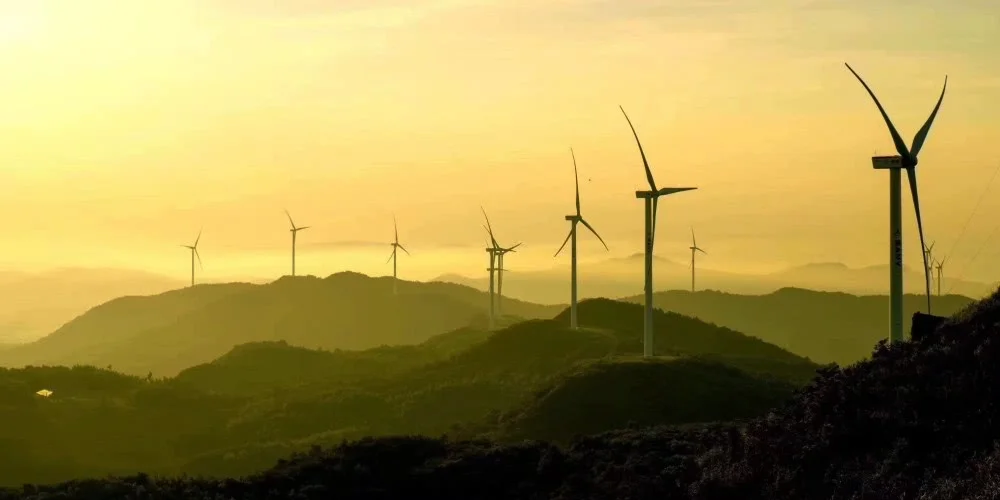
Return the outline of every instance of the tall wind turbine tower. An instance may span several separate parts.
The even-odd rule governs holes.
[[[557,257],[568,241],[571,241],[571,291],[570,324],[571,329],[578,329],[577,308],[577,225],[580,222],[598,238],[608,251],[609,250],[606,244],[593,227],[582,217],[581,210],[577,165],[572,148],[570,148],[571,156],[573,160],[574,171],[576,214],[564,216],[566,220],[571,222],[571,228],[566,238],[555,254]]]
[[[489,256],[489,266],[487,269],[489,273],[489,330],[496,328],[496,319],[495,279],[497,264],[497,258],[499,246],[493,235],[485,209],[481,207],[485,219],[487,224],[482,227],[488,232],[489,240],[486,250]]]
[[[691,231],[692,235],[692,246],[688,248],[691,250],[691,291],[694,292],[696,291],[695,284],[695,262],[696,252],[700,252],[704,254],[708,254],[704,250],[697,246],[693,227]]]
[[[646,176],[650,189],[646,191],[635,191],[635,197],[644,200],[645,238],[645,283],[644,290],[645,300],[643,345],[644,357],[650,357],[654,356],[653,341],[653,318],[652,309],[653,275],[652,270],[653,246],[655,234],[655,224],[658,198],[667,195],[697,189],[693,187],[665,188],[657,188],[642,147],[635,129],[621,105],[620,107],[633,133],[643,161]]]
[[[308,226],[297,227],[294,223],[290,215],[286,209],[285,212],[288,219],[291,227],[290,231],[292,239],[292,270],[291,275],[294,276],[296,275],[296,242],[297,232],[303,230],[308,229]]]
[[[522,244],[518,243],[510,247],[501,247],[495,238],[488,217],[481,206],[486,222],[486,229],[490,238],[490,245],[487,249],[491,259],[489,268],[490,274],[490,302],[491,318],[496,314],[502,316],[500,305],[502,298],[502,278],[504,269],[503,264],[503,256],[507,253],[516,251],[515,249]],[[494,294],[494,272],[496,276],[496,294]]]
[[[934,266],[935,260],[933,256],[933,249],[936,242],[931,242],[931,244],[925,248],[925,257],[924,261],[925,265],[925,280],[928,275],[930,278],[930,283],[933,284],[933,278]]]
[[[180,245],[183,247],[188,248],[191,252],[191,286],[194,286],[195,282],[195,258],[197,257],[198,262],[199,266],[203,267],[201,262],[200,255],[197,250],[197,247],[202,231],[200,230],[193,245]]]
[[[391,260],[393,264],[393,293],[394,295],[398,293],[397,286],[398,279],[397,278],[397,249],[403,250],[408,255],[410,255],[408,251],[398,242],[398,229],[395,216],[394,217],[394,241],[389,245],[393,247],[392,252],[386,262],[387,263]]]
[[[494,294],[495,290],[495,283],[496,259],[498,246],[493,238],[491,234],[491,238],[487,245],[486,250],[489,256],[489,266],[487,270],[489,274],[489,329],[492,330],[496,328],[495,315],[495,305],[496,303]],[[489,232],[489,229],[484,225],[483,227]]]
[[[936,275],[937,281],[937,294],[940,298],[941,292],[943,267],[946,260],[946,258],[943,258],[935,264]]]
[[[520,242],[508,248],[498,247],[495,250],[497,257],[497,266],[496,270],[497,274],[497,293],[496,297],[497,303],[497,313],[499,317],[503,317],[502,308],[502,292],[503,276],[506,269],[503,264],[504,256],[507,253],[512,252],[516,252],[516,248],[522,244]]]
[[[922,249],[926,248],[920,211],[915,167],[918,163],[918,155],[923,145],[942,102],[947,85],[946,75],[940,96],[928,119],[915,135],[911,145],[908,149],[883,107],[871,89],[851,66],[845,62],[845,65],[864,87],[876,105],[888,128],[898,156],[872,156],[874,169],[888,169],[890,174],[890,236],[889,240],[890,260],[890,342],[903,341],[903,252],[901,212],[901,170],[906,170],[916,217],[918,230]],[[922,251],[925,273],[925,285],[928,315],[931,311],[930,275],[927,271],[927,254]]]

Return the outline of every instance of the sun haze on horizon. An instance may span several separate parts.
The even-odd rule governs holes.
[[[568,257],[551,258],[568,229],[563,216],[573,211],[571,146],[579,163],[583,212],[612,249],[608,254],[596,239],[581,238],[581,262],[642,251],[641,202],[632,194],[646,185],[638,152],[618,105],[623,105],[639,133],[659,186],[696,186],[700,189],[662,200],[657,225],[656,254],[684,262],[692,225],[712,259],[698,265],[744,273],[809,262],[837,261],[856,266],[886,263],[888,178],[871,168],[871,154],[893,154],[890,137],[869,96],[842,64],[848,61],[871,85],[908,144],[933,106],[946,73],[950,85],[917,167],[925,231],[964,279],[1000,280],[1000,234],[993,235],[1000,196],[988,196],[963,233],[963,227],[1000,160],[990,152],[1000,130],[990,103],[1000,102],[1000,71],[994,61],[1000,28],[988,2],[790,0],[762,7],[731,1],[580,0],[274,1],[264,0],[53,0],[30,2],[0,0],[0,203],[6,216],[1,267],[41,269],[80,265],[145,269],[184,279],[190,271],[186,246],[204,228],[199,250],[207,268],[203,276],[288,274],[290,239],[284,209],[309,230],[298,237],[298,273],[324,275],[343,269],[387,275],[394,213],[399,221],[400,240],[414,255],[400,257],[400,277],[424,279],[449,272],[485,275],[481,205],[486,209],[502,244],[525,243],[506,265],[522,269],[568,265]],[[916,226],[907,193],[903,200],[906,266],[920,268]]]

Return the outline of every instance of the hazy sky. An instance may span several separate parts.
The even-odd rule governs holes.
[[[960,232],[1000,161],[993,148],[1000,136],[1000,14],[992,0],[681,1],[622,0],[0,0],[0,183],[2,267],[87,265],[140,267],[181,277],[189,272],[184,248],[204,226],[201,248],[206,277],[247,273],[265,276],[287,272],[289,238],[283,208],[311,229],[300,233],[299,271],[324,275],[347,267],[367,273],[392,272],[386,264],[395,212],[402,241],[413,255],[400,261],[402,275],[423,278],[450,271],[480,274],[486,263],[480,204],[486,207],[502,243],[524,241],[523,250],[506,262],[513,270],[566,264],[550,258],[569,229],[563,217],[573,209],[571,145],[579,162],[584,213],[618,256],[641,251],[642,206],[633,193],[645,184],[639,155],[618,105],[623,104],[641,135],[659,186],[696,186],[700,189],[661,201],[656,253],[685,259],[691,225],[708,253],[703,266],[740,272],[822,260],[864,265],[887,262],[887,173],[871,170],[871,154],[892,154],[890,138],[870,98],[843,65],[846,60],[874,87],[907,142],[927,117],[948,73],[949,90],[918,166],[927,235],[943,253],[953,249],[946,274],[985,281],[1000,279],[1000,234],[985,242],[1000,220],[1000,186],[995,186],[956,244]],[[920,257],[911,205],[904,210],[907,265],[919,268]],[[581,237],[581,259],[607,256],[594,238]],[[337,242],[386,242],[377,247]]]

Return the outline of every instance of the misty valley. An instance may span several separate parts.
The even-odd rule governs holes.
[[[192,498],[256,498],[257,491],[288,491],[287,495],[366,495],[375,491],[503,498],[581,498],[603,490],[609,498],[634,491],[706,498],[754,479],[743,469],[791,465],[747,458],[814,430],[775,438],[774,418],[794,426],[820,426],[819,419],[848,418],[869,432],[874,422],[836,408],[918,404],[904,395],[866,399],[840,388],[834,404],[831,384],[860,384],[888,362],[910,367],[942,345],[877,345],[887,299],[788,288],[762,297],[707,292],[658,292],[656,302],[686,310],[688,315],[656,308],[654,357],[643,357],[641,299],[584,299],[578,304],[578,329],[569,328],[570,309],[504,298],[503,313],[489,329],[489,294],[464,285],[375,278],[356,273],[338,273],[326,278],[287,276],[267,284],[204,284],[147,296],[122,297],[97,306],[42,339],[0,350],[0,441],[0,483],[7,488],[0,499],[67,491],[90,498],[191,491]],[[996,312],[995,296],[982,302],[951,295],[936,303],[937,312],[959,315],[938,330],[967,332],[954,337],[933,336],[931,342],[969,342],[968,326]],[[859,451],[842,445],[814,452],[841,461]],[[816,317],[826,330],[839,333],[827,338],[815,335]],[[873,454],[881,445],[874,441],[855,443]],[[750,336],[726,325],[740,323],[756,333]],[[920,296],[906,296],[913,311],[919,310]],[[122,478],[93,483],[108,474]],[[763,442],[754,433],[771,432]]]

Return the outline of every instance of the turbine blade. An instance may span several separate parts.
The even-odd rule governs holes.
[[[654,180],[642,147],[637,134],[630,120],[621,105],[620,108],[628,123],[632,131],[638,146],[644,165],[646,177],[652,191],[657,191]]]
[[[702,252],[703,254],[707,254],[707,252],[700,248],[696,247],[695,250]]]
[[[931,126],[942,103],[947,85],[947,76],[946,74],[943,88],[938,100],[930,115],[925,123],[917,133],[914,138],[912,143],[910,152],[913,157],[916,158],[923,145],[930,130]]]
[[[691,228],[692,240],[692,246],[696,248],[698,248],[697,247],[694,230],[693,231],[693,227]]]
[[[398,228],[395,215],[393,216],[394,222],[394,242],[398,242]]]
[[[287,209],[285,209],[285,212],[288,219],[293,230],[297,229]]]
[[[520,242],[504,250],[508,251],[513,251],[523,243]]]
[[[499,248],[499,246],[495,239],[492,236],[489,229],[486,225],[481,226],[488,232],[489,239],[487,243],[487,246],[491,246],[493,248]]]
[[[605,242],[592,226],[585,220],[581,218],[580,221],[584,226],[588,229],[598,238],[608,251],[609,251],[609,249]]]
[[[490,223],[487,215],[483,207],[481,206],[482,211],[486,220],[487,230],[489,234],[492,243],[494,247],[499,247],[494,237]]]
[[[571,229],[569,233],[567,235],[562,244],[554,255],[554,257],[558,256],[561,251],[565,247],[573,233],[573,229]]]
[[[299,231],[304,230],[309,228],[311,226],[304,226],[302,227],[298,227],[294,230]]]
[[[573,158],[575,190],[576,215],[580,217],[581,211],[581,207],[579,190],[578,173],[577,166],[574,153],[572,148],[570,148],[572,158]]]
[[[397,245],[398,248],[403,250],[407,255],[411,255],[410,254],[402,245]]]
[[[193,246],[196,248],[200,239],[201,234],[202,236],[202,229],[200,229]]]
[[[874,93],[857,72],[856,72],[845,61],[845,65],[849,69],[864,87],[872,98],[875,103],[888,127],[896,149],[899,154],[905,158],[910,159],[916,154],[911,155],[906,146],[883,107],[877,98]]]
[[[395,255],[396,253],[395,245],[393,248],[393,250],[387,259],[386,263],[390,262]]]
[[[203,270],[203,266],[202,262],[200,258],[200,254],[197,250],[197,248],[194,248],[192,249],[197,259],[199,264],[199,268]]]
[[[906,169],[908,178],[917,221],[919,235],[922,248],[926,248],[923,230],[920,210],[916,177],[916,173],[914,167]],[[927,262],[928,256],[926,252],[921,252],[923,261],[923,265],[925,277],[925,286],[928,305],[928,311],[930,311],[930,299],[931,301],[929,275],[927,272]]]

